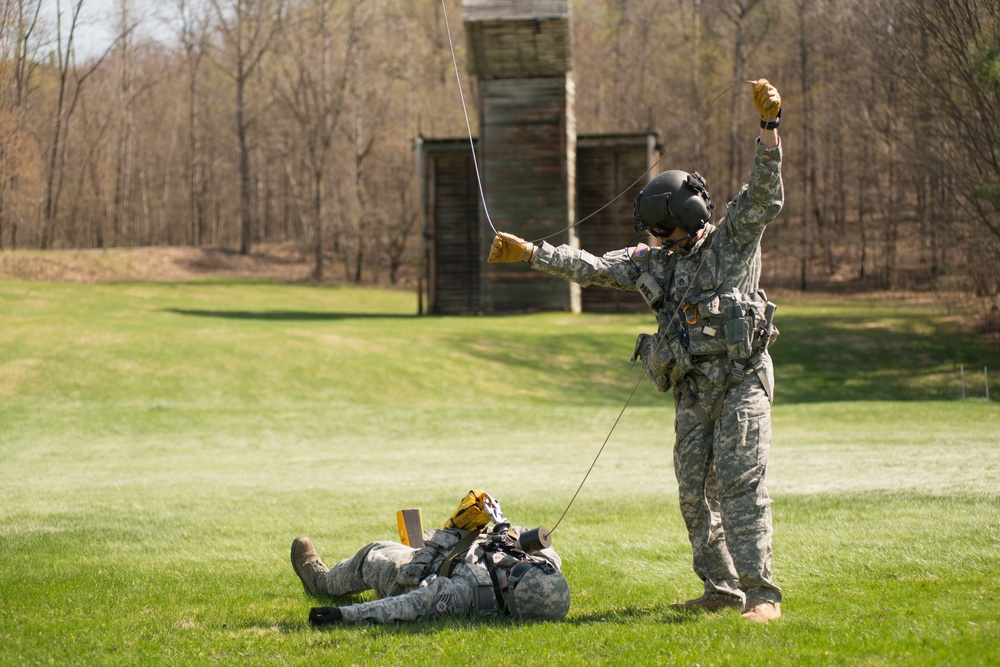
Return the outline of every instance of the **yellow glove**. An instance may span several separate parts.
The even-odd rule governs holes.
[[[444,528],[456,528],[473,531],[479,531],[491,522],[491,517],[486,508],[486,503],[492,500],[488,494],[480,489],[473,489],[463,498],[455,514],[445,522]]]
[[[766,79],[761,78],[756,81],[753,88],[753,94],[754,104],[760,116],[762,126],[766,129],[774,129],[778,127],[778,119],[780,115],[781,103],[780,95],[774,86],[769,83]]]
[[[529,260],[534,249],[533,244],[511,234],[500,232],[494,238],[488,259],[488,263],[509,262],[525,262]]]

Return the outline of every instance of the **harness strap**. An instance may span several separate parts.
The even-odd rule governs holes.
[[[767,396],[770,404],[773,404],[773,391],[769,385],[763,362],[759,354],[756,355],[757,361],[752,368],[756,373]]]
[[[691,406],[692,411],[709,434],[713,432],[715,423],[718,417],[714,417],[704,410],[696,400]],[[722,400],[725,394],[723,390],[717,403],[721,405]],[[713,407],[713,415],[716,411]],[[721,406],[718,411],[721,413]]]
[[[474,611],[478,614],[491,614],[504,607],[498,605],[495,597],[495,587],[488,584],[477,584],[475,590],[475,596],[473,601],[474,607]]]
[[[492,567],[488,569],[491,580],[494,598],[498,609],[501,614],[507,616],[510,614],[506,601],[501,583],[497,571],[498,567]]]
[[[453,561],[460,555],[464,554],[480,535],[480,531],[469,531],[455,547],[445,558],[442,563],[439,571],[439,575],[446,578],[451,576],[453,569]]]
[[[746,377],[748,367],[756,373],[768,398],[769,402],[773,404],[773,397],[766,373],[762,355],[758,353],[748,360],[746,364],[734,360],[726,385],[720,392],[713,405],[711,414],[707,413],[696,400],[690,407],[705,429],[710,433],[714,430],[714,426],[721,416],[724,405],[725,396],[729,389],[741,383]]]

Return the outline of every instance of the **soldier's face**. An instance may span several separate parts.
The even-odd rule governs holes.
[[[693,237],[686,231],[680,227],[676,227],[669,236],[663,238],[662,243],[664,247],[669,248],[677,246],[682,247],[686,247],[691,243],[692,239],[697,237]]]

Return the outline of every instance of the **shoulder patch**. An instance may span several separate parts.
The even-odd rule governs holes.
[[[442,594],[433,601],[433,618],[438,619],[445,617],[451,616],[452,612],[450,608],[452,594]]]
[[[636,246],[634,253],[634,257],[639,258],[645,257],[649,251],[649,246],[641,243]]]

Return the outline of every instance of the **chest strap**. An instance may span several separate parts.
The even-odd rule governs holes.
[[[444,559],[439,570],[439,576],[446,577],[450,577],[453,571],[454,560],[460,555],[464,555],[480,535],[480,531],[469,531]]]

